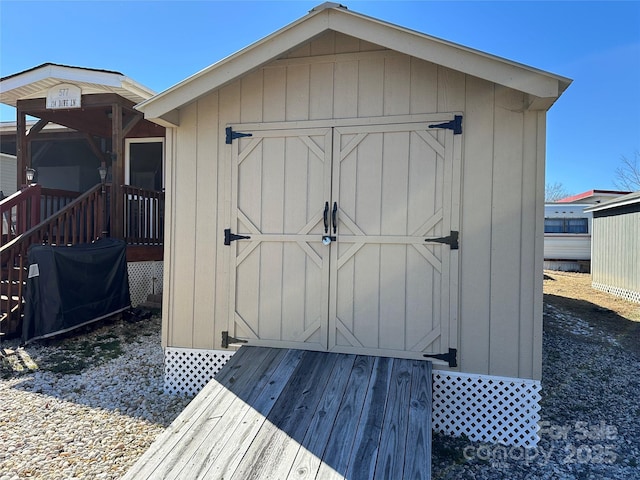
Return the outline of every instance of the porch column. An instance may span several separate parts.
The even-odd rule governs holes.
[[[123,238],[123,224],[124,220],[122,191],[121,186],[124,180],[124,146],[123,135],[122,106],[117,102],[112,105],[112,152],[115,156],[112,166],[111,214],[111,236],[117,238]]]
[[[30,164],[26,134],[26,115],[20,107],[20,105],[18,101],[17,114],[16,150],[17,164],[17,174],[16,179],[17,183],[16,187],[18,191],[22,186],[26,184],[26,169]]]

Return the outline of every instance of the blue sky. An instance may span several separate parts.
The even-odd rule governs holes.
[[[571,78],[575,81],[549,112],[547,138],[547,183],[561,182],[569,194],[593,189],[612,189],[621,156],[632,157],[640,148],[640,2],[554,1],[517,2],[513,1],[365,1],[343,0],[344,4],[352,10],[473,48]],[[152,1],[56,1],[0,0],[0,76],[7,76],[47,62],[120,71],[140,83],[159,92],[304,15],[321,1],[236,1],[232,2],[160,0]],[[15,110],[1,106],[0,121],[15,121]]]

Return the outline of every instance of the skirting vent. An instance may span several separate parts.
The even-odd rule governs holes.
[[[594,282],[592,285],[593,288],[600,290],[633,302],[640,303],[640,292],[603,284]]]
[[[433,370],[433,385],[432,422],[434,430],[453,436],[465,435],[472,441],[528,447],[534,447],[539,440],[538,433],[540,390],[540,382],[532,380],[469,374],[446,371]],[[165,349],[164,382],[165,393],[194,396],[207,384],[232,356],[234,352],[178,348],[170,347]]]

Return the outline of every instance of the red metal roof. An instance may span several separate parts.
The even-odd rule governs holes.
[[[614,195],[623,195],[631,193],[627,191],[605,190],[600,190],[594,189],[575,195],[567,197],[561,199],[556,201],[555,203],[569,203],[584,199],[598,195],[604,194],[605,195],[609,194]]]

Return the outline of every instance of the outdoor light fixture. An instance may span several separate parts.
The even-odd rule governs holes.
[[[100,178],[102,184],[104,184],[106,179],[107,173],[107,169],[103,162],[99,168],[98,166],[98,171]]]
[[[28,167],[26,169],[26,176],[27,184],[32,184],[36,173],[35,169]]]

